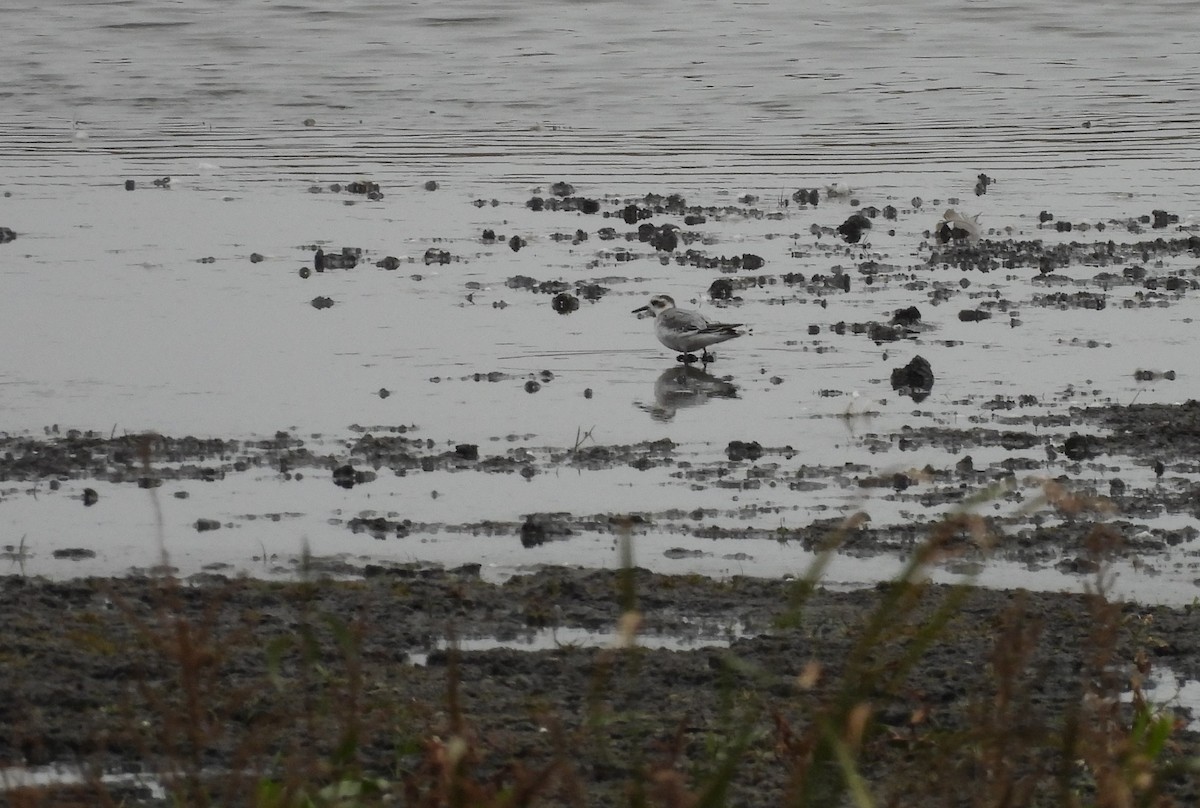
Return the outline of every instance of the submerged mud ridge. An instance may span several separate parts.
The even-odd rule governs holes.
[[[555,766],[547,797],[556,804],[580,789],[590,805],[625,804],[636,783],[649,787],[670,769],[695,789],[719,762],[713,755],[744,743],[730,787],[734,805],[780,805],[803,739],[846,691],[870,707],[860,769],[880,797],[955,799],[978,794],[979,755],[998,754],[1040,799],[1048,802],[1063,774],[1061,727],[1073,715],[1084,722],[1070,777],[1071,787],[1090,794],[1100,764],[1086,745],[1124,730],[1130,715],[1119,697],[1139,675],[1200,678],[1200,649],[1192,610],[1109,604],[1099,597],[904,586],[843,593],[806,589],[797,583],[744,578],[727,580],[550,568],[497,585],[481,582],[471,569],[443,571],[404,566],[354,581],[279,584],[215,578],[193,586],[162,578],[82,579],[59,583],[13,577],[0,579],[0,606],[6,615],[6,651],[0,654],[0,767],[75,763],[98,769],[181,775],[196,764],[226,801],[254,792],[258,780],[336,758],[397,788],[421,786],[433,738],[465,737],[473,749],[465,772],[483,782],[513,778],[511,767]],[[950,620],[909,671],[899,663],[943,607]],[[1197,755],[1200,736],[1184,729],[1187,712],[1175,705],[1181,723],[1172,730],[1168,758]],[[627,649],[552,641],[574,628],[630,639]],[[1181,775],[1163,779],[1164,789],[1191,805],[1200,795],[1195,778]],[[492,637],[493,650],[451,651],[450,638]],[[552,632],[548,650],[519,651],[523,638],[538,630]],[[118,796],[127,805],[158,804],[145,789],[128,788]],[[886,632],[861,646],[880,610],[887,615]],[[666,636],[694,644],[693,650],[655,649]],[[189,699],[203,707],[188,722]]]
[[[666,541],[656,550],[666,558],[745,560],[736,540],[768,541],[809,553],[831,550],[851,558],[908,557],[934,533],[943,533],[953,568],[968,572],[994,558],[1083,577],[1097,569],[1089,557],[1097,540],[1147,573],[1162,565],[1187,565],[1200,586],[1197,543],[1200,533],[1191,522],[1159,521],[1164,517],[1200,518],[1200,498],[1194,480],[1200,448],[1200,404],[1075,407],[1056,415],[1019,397],[991,402],[998,414],[984,426],[921,425],[890,434],[870,432],[870,413],[855,416],[855,439],[877,459],[873,464],[814,465],[797,447],[763,445],[748,435],[713,453],[663,439],[626,445],[598,445],[582,432],[575,446],[545,446],[532,435],[506,435],[482,445],[425,437],[419,425],[356,427],[346,438],[280,433],[261,440],[175,438],[153,434],[114,436],[49,429],[45,435],[0,437],[0,493],[7,497],[71,497],[83,507],[103,509],[112,485],[154,490],[170,482],[171,497],[186,497],[198,486],[227,484],[241,478],[287,484],[315,479],[366,495],[357,509],[344,511],[341,498],[329,499],[330,512],[307,514],[379,540],[487,539],[514,552],[593,537],[654,534]],[[616,470],[659,486],[728,492],[719,505],[617,512],[598,509],[506,511],[455,521],[413,517],[400,505],[375,510],[370,495],[391,491],[396,478],[419,481],[422,475],[510,475],[530,481],[568,471],[582,479]],[[188,524],[198,533],[240,526],[253,532],[256,514],[221,518],[206,514]],[[95,552],[85,542],[55,551],[56,558],[92,558]],[[904,458],[932,447],[944,461],[917,466]],[[357,575],[363,564],[326,558],[327,569]],[[0,557],[19,564],[32,550],[8,543]],[[803,505],[812,497],[844,502],[837,510]]]

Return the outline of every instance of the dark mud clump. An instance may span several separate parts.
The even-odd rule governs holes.
[[[908,396],[915,402],[919,402],[927,398],[934,385],[934,377],[931,365],[924,357],[917,355],[905,366],[893,369],[890,380],[892,388],[901,395]]]
[[[320,272],[333,269],[352,269],[356,267],[362,255],[362,248],[344,247],[338,252],[327,253],[322,249],[317,249],[314,254],[313,265],[315,271]]]

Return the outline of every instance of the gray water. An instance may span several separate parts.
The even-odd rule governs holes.
[[[986,293],[1029,302],[1027,276],[978,276],[952,305],[930,311],[925,294],[899,281],[820,300],[770,285],[747,291],[736,313],[755,333],[726,347],[715,372],[738,396],[663,397],[673,359],[629,311],[659,291],[704,308],[713,274],[661,263],[653,255],[620,264],[594,232],[612,221],[529,212],[525,200],[561,179],[604,201],[651,192],[682,193],[697,204],[726,205],[751,192],[763,217],[712,219],[705,227],[715,254],[759,253],[771,272],[824,273],[868,259],[920,267],[925,233],[949,206],[975,216],[995,234],[1062,242],[1091,237],[1039,228],[1040,209],[1077,222],[1115,221],[1166,208],[1192,233],[1200,194],[1200,43],[1190,29],[1192,4],[914,2],[909,4],[669,3],[244,3],[123,1],[8,7],[0,33],[0,223],[20,235],[0,249],[0,403],[5,431],[41,433],[44,426],[250,438],[284,429],[336,447],[352,425],[412,425],[438,443],[478,442],[484,455],[516,446],[569,446],[583,430],[603,445],[671,438],[684,461],[714,463],[731,439],[800,448],[798,463],[860,463],[880,471],[955,462],[943,452],[878,456],[845,413],[871,413],[868,432],[886,434],[908,424],[986,423],[993,395],[1032,394],[1048,414],[1092,402],[1173,401],[1199,396],[1193,348],[1198,305],[1186,295],[1159,310],[1140,305],[1134,289],[1115,290],[1105,311],[1020,308],[1020,322],[961,323],[953,314]],[[909,504],[837,489],[818,492],[696,490],[667,469],[536,476],[425,473],[343,492],[318,475],[287,483],[268,473],[160,494],[170,561],[186,573],[215,562],[258,575],[275,571],[263,556],[295,557],[303,541],[319,554],[371,559],[482,563],[499,576],[531,563],[617,564],[610,536],[536,548],[454,532],[383,543],[348,533],[344,520],[362,513],[462,524],[544,511],[615,512],[713,507],[729,515],[755,510],[766,529],[866,509],[882,525],[916,517]],[[157,521],[144,490],[73,480],[58,491],[8,485],[0,495],[0,536],[15,570],[58,575],[110,572],[157,563]],[[701,544],[702,558],[667,559],[666,549],[696,546],[679,524],[639,536],[639,563],[671,571],[801,573],[812,557],[772,541]],[[900,220],[853,249],[810,228],[836,226],[853,210],[847,198],[807,210],[785,203],[794,189],[846,185],[866,204],[897,206]],[[873,320],[917,303],[935,328],[925,339],[888,348],[828,335],[830,323]],[[542,297],[503,286],[517,273],[541,279],[620,278],[606,298],[564,319]],[[364,269],[298,279],[315,246],[353,246],[406,261],[398,272]],[[940,384],[921,408],[891,392],[888,371],[919,353],[933,362]],[[984,577],[998,585],[1061,586],[1061,575],[994,563]],[[900,559],[841,559],[830,575],[857,584],[892,572]],[[328,191],[330,183],[379,181],[386,196],[376,203]],[[1169,597],[1190,599],[1195,560],[1183,552]],[[478,240],[484,227],[528,239],[520,253]],[[91,546],[95,560],[62,563],[53,550]],[[427,267],[420,257],[431,247],[452,251],[454,264]],[[84,484],[98,485],[102,504],[85,511],[76,499]],[[1175,382],[1138,383],[1133,372],[1177,370]],[[546,369],[555,379],[531,396],[523,380]],[[196,539],[196,518],[217,518],[226,528]],[[594,235],[579,246],[550,237],[579,227]],[[984,197],[972,192],[980,171],[998,180]],[[477,372],[507,374],[510,383],[471,382]],[[1129,588],[1163,587],[1125,569]],[[1094,268],[1074,267],[1069,281],[1085,285]],[[322,312],[307,303],[321,294],[337,302]],[[1187,269],[1185,256],[1160,271]],[[170,191],[149,183],[170,175]]]
[[[775,172],[817,171],[852,174],[865,169],[911,170],[949,159],[981,167],[1106,165],[1129,158],[1153,162],[1152,170],[1184,167],[1194,156],[1200,59],[1189,2],[920,2],[905,4],[666,2],[651,9],[637,2],[364,2],[306,3],[142,2],[122,0],[10,8],[0,39],[6,157],[22,161],[60,145],[50,136],[75,128],[118,141],[110,145],[133,159],[188,146],[263,159],[349,159],[466,161],[465,169],[583,153],[580,177],[620,175],[655,158],[677,155],[670,168],[690,174],[715,169],[756,182]],[[547,144],[529,133],[549,129],[572,132]],[[320,134],[296,131],[306,117],[316,121]]]

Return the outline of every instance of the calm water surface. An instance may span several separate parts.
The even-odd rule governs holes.
[[[1152,308],[1131,288],[1115,289],[1104,311],[1033,307],[1029,272],[925,278],[953,288],[945,307],[900,275],[849,295],[814,296],[777,285],[746,290],[737,310],[708,313],[752,323],[755,335],[730,344],[712,373],[737,392],[685,407],[663,387],[674,361],[628,311],[659,291],[709,307],[704,292],[717,274],[662,262],[642,245],[598,241],[597,229],[621,221],[527,210],[525,200],[561,179],[615,211],[622,196],[680,192],[693,203],[740,208],[703,226],[710,255],[761,254],[768,273],[851,271],[864,260],[918,269],[929,256],[924,234],[950,205],[975,215],[998,235],[1059,241],[1102,238],[1037,227],[1039,210],[1076,222],[1117,222],[1165,208],[1194,228],[1200,191],[1200,43],[1188,29],[1192,4],[918,2],[900,5],[693,2],[688,4],[475,2],[230,3],[121,1],[10,7],[0,34],[0,222],[20,235],[0,248],[0,336],[10,348],[0,366],[4,430],[40,432],[44,426],[247,438],[284,429],[336,446],[351,425],[415,425],[423,438],[500,453],[513,445],[569,447],[583,429],[604,445],[670,438],[690,463],[717,462],[730,439],[798,449],[784,465],[859,463],[881,472],[955,461],[943,451],[881,455],[867,438],[911,425],[987,422],[992,397],[1031,394],[1049,414],[1078,403],[1172,401],[1200,396],[1193,345],[1199,307],[1188,295]],[[879,524],[927,515],[886,497],[868,500],[855,488],[818,492],[696,490],[665,470],[628,470],[536,477],[428,473],[343,491],[323,477],[287,482],[267,473],[189,489],[186,501],[162,496],[170,560],[187,572],[217,560],[254,573],[270,572],[255,555],[294,555],[303,540],[319,553],[456,563],[476,559],[502,571],[537,562],[616,564],[610,536],[522,551],[509,537],[419,536],[386,544],[348,533],[343,520],[368,511],[456,525],[541,511],[602,512],[762,508],[758,526],[795,525],[865,507]],[[54,493],[10,486],[0,501],[1,544],[27,543],[26,571],[53,574],[103,572],[156,563],[156,521],[143,490],[103,484],[101,506],[84,510],[76,480]],[[773,542],[739,542],[698,559],[665,561],[663,551],[696,541],[666,530],[639,538],[639,564],[714,573],[803,571],[809,557]],[[821,188],[839,181],[865,204],[897,206],[900,217],[853,248],[812,227],[836,227],[853,209],[846,199],[807,209],[784,203],[797,188]],[[916,304],[934,328],[917,341],[886,347],[829,332],[831,324],[884,319],[893,309]],[[505,287],[513,275],[601,282],[614,291],[567,318],[553,313],[547,297]],[[921,407],[891,393],[889,371],[920,353],[933,363],[938,385]],[[370,260],[356,271],[298,278],[315,245],[362,247]],[[1060,575],[994,564],[984,576],[1001,585],[1063,586]],[[899,561],[841,558],[830,575],[849,584],[887,574]],[[961,323],[956,312],[997,296],[1015,300],[1014,320]],[[327,189],[365,176],[381,184],[386,196],[375,203]],[[1183,549],[1175,559],[1173,599],[1190,599],[1195,560]],[[529,242],[519,253],[479,240],[485,227]],[[94,547],[98,558],[69,565],[50,556],[54,548]],[[1088,283],[1096,267],[1067,268],[1064,291]],[[1142,368],[1177,371],[1175,382],[1136,382]],[[190,525],[203,516],[227,525],[198,541]],[[523,381],[546,369],[554,379],[530,396]],[[428,248],[448,250],[454,263],[425,266]],[[972,191],[980,171],[998,180],[984,197]],[[1153,272],[1186,271],[1196,260],[1184,255]],[[387,254],[406,262],[394,273],[371,266]],[[579,229],[591,236],[579,245],[552,237]],[[503,372],[505,382],[475,383],[473,373]],[[336,302],[321,312],[307,304],[321,294]],[[1125,569],[1132,590],[1152,579]],[[872,413],[865,424],[844,419],[846,412]],[[617,261],[616,248],[634,249],[635,261]],[[1120,469],[1135,485],[1148,470]],[[149,183],[170,175],[170,191]]]

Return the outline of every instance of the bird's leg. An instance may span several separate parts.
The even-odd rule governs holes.
[[[707,364],[715,360],[714,356],[708,353],[706,348],[702,349],[701,364]]]
[[[677,361],[681,362],[688,365],[695,363],[697,359],[693,354],[689,353],[684,353],[677,356]]]

